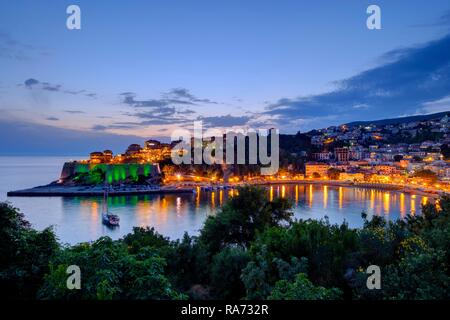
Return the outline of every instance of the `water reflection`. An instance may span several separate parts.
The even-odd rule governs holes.
[[[35,227],[42,228],[51,225],[55,226],[57,234],[62,241],[72,243],[94,240],[103,235],[107,235],[113,238],[119,238],[130,232],[134,226],[148,226],[153,227],[162,234],[171,238],[181,238],[184,232],[196,234],[201,227],[207,216],[214,214],[226,203],[229,198],[237,194],[237,190],[219,190],[208,192],[197,189],[197,193],[187,194],[177,194],[109,197],[108,204],[110,211],[120,216],[121,224],[119,228],[109,229],[101,224],[101,216],[102,198],[76,198],[11,198],[13,204],[22,209],[26,216]],[[362,226],[361,214],[364,210],[368,215],[382,215],[392,219],[404,217],[408,214],[416,214],[420,212],[420,206],[433,199],[413,195],[369,189],[314,185],[310,184],[299,184],[297,185],[279,185],[267,187],[268,198],[273,199],[278,196],[291,199],[294,204],[294,213],[296,218],[309,219],[318,219],[328,216],[331,223],[340,223],[345,220],[353,227]]]
[[[404,218],[406,213],[405,208],[405,196],[403,192],[401,193],[400,194],[400,203],[399,201],[400,207],[400,215],[403,219]]]

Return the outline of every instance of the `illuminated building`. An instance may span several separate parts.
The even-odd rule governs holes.
[[[103,161],[107,163],[111,162],[113,158],[113,152],[110,150],[104,150],[103,153]]]
[[[126,155],[131,156],[132,156],[139,153],[142,149],[140,145],[138,144],[130,144],[126,151]]]
[[[138,144],[133,144],[129,145],[125,153],[114,156],[112,150],[106,150],[102,152],[95,151],[90,154],[89,163],[94,164],[111,163],[113,164],[124,163],[157,163],[162,161],[171,157],[172,144],[162,143],[156,140],[147,140],[145,143],[143,148]]]
[[[328,170],[330,167],[328,164],[309,162],[305,164],[305,173],[306,177],[313,177],[314,173],[315,173],[321,176],[319,177],[323,177],[327,176],[328,172]]]
[[[350,158],[350,153],[348,148],[346,147],[342,147],[344,148],[335,148],[334,153],[335,151],[335,157],[336,161],[341,162],[348,162]]]
[[[153,179],[157,179],[160,175],[159,162],[165,159],[170,158],[172,146],[171,144],[162,143],[156,140],[147,140],[143,148],[138,144],[130,144],[124,154],[118,154],[114,156],[112,150],[104,150],[103,152],[95,151],[90,153],[89,160],[84,160],[69,162],[65,163],[60,178],[61,181],[70,181],[70,178],[81,173],[87,173],[96,168],[100,168],[105,174],[105,181],[111,184],[128,181],[132,182],[142,178]]]
[[[90,163],[95,164],[103,163],[104,161],[104,156],[102,152],[91,152],[90,155]]]
[[[349,181],[364,181],[364,174],[362,173],[347,173],[343,172],[339,174],[339,178],[340,180]]]
[[[159,149],[161,147],[161,143],[157,140],[147,140],[146,142],[145,140],[144,146],[145,144],[145,149]]]
[[[313,153],[312,157],[316,160],[321,161],[326,161],[330,160],[332,153],[330,152],[322,151],[324,152]]]
[[[397,173],[398,171],[396,167],[388,164],[379,164],[381,165],[376,165],[374,169],[376,169],[374,170],[380,174],[389,175],[391,175]]]

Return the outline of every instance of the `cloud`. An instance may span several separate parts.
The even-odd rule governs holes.
[[[95,93],[88,93],[84,95],[91,98],[97,98],[97,94]]]
[[[28,88],[32,88],[35,85],[39,84],[39,81],[35,79],[31,78],[29,79],[28,79],[24,81],[24,85]]]
[[[187,123],[185,122],[193,121],[193,117],[186,116],[190,114],[179,113],[175,107],[167,106],[163,106],[159,107],[152,107],[151,110],[141,111],[136,112],[132,113],[126,113],[125,115],[131,116],[139,119],[141,121],[134,123],[138,126],[157,125],[165,125]]]
[[[93,125],[91,129],[97,131],[103,131],[107,129],[108,127],[104,125],[102,125],[96,124],[98,125]]]
[[[162,125],[170,125],[174,124],[179,125],[194,121],[197,112],[191,108],[186,108],[186,106],[194,106],[201,103],[211,104],[217,102],[207,99],[199,98],[193,95],[186,89],[177,88],[169,91],[161,95],[161,97],[156,99],[146,99],[144,100],[136,99],[136,94],[132,92],[124,92],[120,94],[123,103],[132,107],[137,111],[133,112],[127,112],[125,115],[140,119],[134,124],[137,126]]]
[[[64,90],[64,93],[75,95],[77,95],[85,92],[85,90],[74,90],[76,91],[70,90]]]
[[[193,114],[197,112],[191,109],[180,109],[182,110],[177,110],[176,113],[186,115]]]
[[[53,91],[60,91],[61,87],[61,85],[53,85],[47,82],[43,82],[45,83],[42,83],[42,90]]]
[[[187,102],[193,104],[201,103],[206,104],[218,104],[218,103],[210,99],[204,98],[199,98],[190,93],[188,89],[182,88],[173,88],[165,95],[174,101],[182,101]]]
[[[357,105],[353,105],[352,108],[355,109],[366,109],[370,107],[366,104],[355,104]]]
[[[59,121],[59,118],[51,116],[49,117],[47,117],[46,120],[53,121]]]
[[[423,107],[417,111],[420,114],[425,114],[436,113],[450,110],[450,95],[436,101],[432,101],[423,103]]]
[[[125,94],[127,95],[121,94],[124,95],[123,102],[124,103],[133,107],[139,108],[144,107],[154,108],[159,107],[165,107],[171,104],[170,103],[170,102],[164,99],[156,99],[140,100],[136,100],[135,98],[135,94]]]
[[[164,106],[162,107],[154,108],[154,110],[134,113],[133,115],[137,117],[146,119],[153,118],[159,118],[170,117],[174,116],[177,112],[175,108],[176,107]]]
[[[184,88],[174,88],[165,93],[162,94],[160,98],[155,98],[144,100],[140,100],[136,99],[136,94],[132,92],[126,92],[119,94],[124,97],[122,102],[133,107],[140,108],[142,107],[155,108],[172,106],[187,105],[212,104],[216,104],[218,103],[210,99],[204,98],[199,98],[189,92],[189,90]]]
[[[118,123],[113,123],[115,124],[105,125],[98,124],[91,127],[91,130],[98,131],[104,131],[110,129],[130,129],[134,128],[140,124],[138,123],[131,123],[127,124],[123,123],[124,124]]]
[[[214,127],[220,127],[222,128],[226,127],[243,126],[247,124],[249,122],[250,118],[249,116],[239,116],[226,115],[222,116],[218,116],[198,117],[197,121],[198,120],[204,121],[203,122],[205,126]]]
[[[83,114],[86,112],[79,110],[64,110],[65,113],[74,114]]]
[[[250,116],[234,116],[230,115],[216,116],[200,116],[197,111],[186,106],[196,106],[202,104],[220,104],[210,99],[197,97],[184,88],[174,88],[162,94],[160,98],[154,99],[144,99],[146,100],[137,99],[135,93],[130,91],[121,93],[122,101],[125,104],[135,108],[136,112],[126,112],[124,115],[137,118],[136,122],[126,124],[137,127],[171,125],[185,126],[191,124],[195,121],[202,120],[205,126],[212,127],[229,127],[246,125],[250,121]],[[103,130],[116,128],[122,124],[118,122],[111,125],[98,127],[97,128]]]
[[[382,56],[384,63],[349,78],[337,81],[334,90],[322,94],[293,98],[282,98],[275,102],[270,104],[262,114],[272,117],[279,126],[292,127],[292,131],[297,131],[299,127],[293,127],[293,123],[303,122],[301,130],[312,129],[314,125],[328,126],[327,115],[340,115],[336,118],[339,123],[363,119],[369,120],[390,117],[394,117],[404,114],[409,114],[413,110],[421,110],[425,103],[438,100],[450,95],[450,34],[442,38],[419,46],[394,50]]]
[[[26,88],[31,89],[35,89],[53,92],[59,92],[65,94],[78,95],[86,92],[86,90],[72,90],[64,89],[62,85],[58,84],[54,84],[47,82],[42,82],[38,80],[33,78],[28,78],[30,79],[25,80],[23,84]],[[96,98],[98,94],[94,93],[86,93],[85,96],[92,98]]]

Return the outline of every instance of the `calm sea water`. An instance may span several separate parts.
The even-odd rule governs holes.
[[[46,184],[53,180],[58,179],[62,165],[67,160],[80,158],[76,157],[0,157],[0,201],[7,200],[22,211],[35,228],[40,229],[53,225],[61,242],[73,244],[78,242],[94,240],[104,235],[117,239],[130,232],[134,226],[152,226],[160,233],[173,239],[180,238],[184,233],[197,234],[207,216],[214,214],[234,191],[201,192],[196,194],[130,196],[110,197],[109,202],[110,211],[119,215],[121,220],[120,227],[111,229],[101,224],[101,198],[67,197],[7,197],[5,192]],[[397,219],[407,214],[420,212],[420,205],[428,199],[423,197],[393,192],[356,188],[308,185],[277,185],[269,188],[268,197],[281,196],[291,198],[295,204],[295,217],[305,219],[320,219],[328,216],[331,223],[348,222],[350,226],[357,227],[362,225],[361,212],[365,211],[370,215],[382,215],[392,219]]]

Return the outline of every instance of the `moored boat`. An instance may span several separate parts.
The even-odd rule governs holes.
[[[120,218],[116,215],[109,212],[107,200],[108,200],[108,192],[106,187],[104,191],[104,196],[102,210],[102,223],[109,226],[119,226]]]

